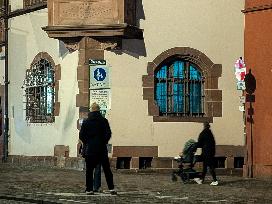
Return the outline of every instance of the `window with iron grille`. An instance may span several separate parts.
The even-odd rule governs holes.
[[[159,108],[160,115],[179,116],[200,117],[204,116],[204,78],[202,74],[196,65],[190,62],[178,59],[164,64],[155,72],[155,100]]]
[[[54,74],[54,69],[51,63],[46,59],[40,59],[32,65],[31,68],[26,71],[26,77],[24,81],[25,90],[26,106],[26,121],[30,123],[50,123],[54,122],[54,101],[55,97]]]

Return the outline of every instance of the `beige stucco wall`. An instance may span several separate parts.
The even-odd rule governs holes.
[[[47,9],[44,10],[35,12],[11,19],[10,27],[9,52],[9,77],[10,81],[9,90],[9,97],[10,137],[10,155],[47,155],[52,156],[54,153],[54,145],[68,145],[70,148],[70,156],[76,156],[76,147],[78,139],[78,133],[76,123],[78,116],[78,109],[75,104],[75,96],[78,92],[76,70],[78,63],[78,52],[59,57],[59,41],[48,38],[47,34],[40,28],[47,25]],[[59,92],[60,110],[60,116],[55,117],[55,123],[51,124],[32,124],[28,125],[25,120],[24,102],[24,91],[22,87],[26,69],[30,67],[30,65],[34,58],[39,52],[47,52],[53,59],[56,64],[61,64],[61,76]]]
[[[159,146],[159,156],[172,156],[177,154],[181,149],[185,141],[191,138],[197,139],[199,133],[202,129],[202,124],[196,123],[154,123],[151,116],[148,116],[147,109],[147,101],[144,101],[142,95],[142,75],[146,75],[147,62],[151,61],[165,50],[175,47],[189,47],[197,49],[205,54],[216,64],[222,64],[222,76],[219,80],[219,89],[223,90],[223,118],[214,118],[214,122],[211,126],[216,138],[217,144],[226,145],[244,145],[243,122],[243,114],[238,110],[239,104],[239,96],[242,92],[236,90],[236,80],[234,76],[234,63],[236,59],[243,55],[243,29],[244,21],[242,11],[244,4],[244,0],[238,0],[233,1],[225,0],[207,0],[203,1],[195,0],[172,0],[168,1],[164,0],[143,0],[143,7],[145,19],[140,22],[141,29],[144,29],[144,40],[146,51],[146,57],[141,56],[137,60],[136,54],[130,51],[118,56],[112,52],[106,52],[105,58],[112,67],[111,73],[112,89],[112,109],[109,113],[109,117],[113,132],[112,145],[152,145]],[[139,47],[140,42],[134,41],[132,42],[124,41],[124,47]]]
[[[24,0],[10,0],[9,2],[11,9],[11,11],[14,11],[19,9],[23,9],[23,6]]]
[[[212,129],[216,138],[217,144],[232,145],[244,145],[242,113],[238,109],[241,92],[236,90],[236,83],[233,66],[236,59],[243,55],[243,15],[241,11],[243,7],[243,0],[156,0],[142,0],[145,18],[141,20],[140,26],[144,31],[144,38],[145,52],[143,48],[142,43],[136,40],[123,40],[124,53],[121,55],[105,50],[105,58],[110,65],[111,91],[111,109],[107,114],[113,133],[110,143],[117,146],[159,146],[159,156],[163,157],[176,155],[180,152],[184,142],[191,138],[196,139],[203,126],[199,123],[154,123],[152,117],[148,115],[147,101],[142,100],[142,76],[147,74],[147,63],[166,50],[175,47],[189,47],[197,49],[205,54],[216,64],[223,64],[222,76],[219,80],[219,89],[223,89],[223,118],[214,118]],[[70,156],[75,156],[78,137],[76,122],[78,118],[78,109],[75,102],[78,89],[76,72],[78,61],[78,52],[59,57],[58,40],[50,39],[41,28],[47,25],[47,9],[11,19],[10,50],[10,98],[10,155],[53,155],[54,145],[68,145],[70,149]],[[56,117],[56,122],[48,125],[27,125],[24,115],[23,92],[22,88],[25,72],[38,52],[47,52],[57,64],[61,64],[61,77],[59,94],[60,108],[60,116]],[[146,52],[146,56],[138,56],[135,50],[141,53]]]

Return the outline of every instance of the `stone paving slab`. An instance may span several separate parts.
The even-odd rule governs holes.
[[[79,203],[104,203],[171,203],[272,203],[272,179],[268,180],[254,179],[247,179],[240,177],[218,176],[220,186],[210,186],[210,177],[208,177],[206,182],[201,185],[196,184],[192,181],[187,184],[183,184],[180,180],[172,183],[170,174],[146,173],[128,173],[113,171],[115,184],[119,195],[110,195],[106,187],[104,176],[102,178],[102,186],[105,193],[97,193],[94,195],[87,195],[83,193],[84,189],[85,176],[84,171],[73,170],[52,168],[26,167],[17,167],[4,164],[0,164],[0,203],[46,203],[50,204],[55,203],[68,203],[72,204]]]

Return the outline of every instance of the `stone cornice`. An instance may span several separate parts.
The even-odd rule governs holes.
[[[125,23],[123,24],[100,24],[84,26],[48,26],[41,28],[46,31],[49,37],[60,39],[62,38],[73,37],[115,37],[126,38],[143,39],[143,30]]]

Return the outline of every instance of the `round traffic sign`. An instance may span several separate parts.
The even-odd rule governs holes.
[[[105,69],[102,68],[98,68],[94,70],[93,75],[94,73],[94,78],[98,81],[103,81],[106,77],[106,73]]]

